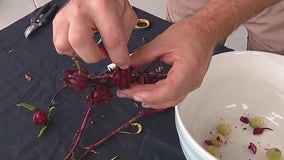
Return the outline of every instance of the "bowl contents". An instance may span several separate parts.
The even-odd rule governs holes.
[[[261,134],[266,130],[271,130],[272,132],[273,129],[265,127],[261,128],[254,128],[253,131],[253,135],[257,135]]]
[[[275,148],[270,148],[266,153],[267,159],[270,160],[280,160],[281,158],[281,151],[279,149]]]
[[[248,122],[253,129],[253,135],[258,135],[262,134],[265,130],[270,130],[272,131],[273,129],[266,127],[264,127],[265,123],[264,122],[263,117],[259,116],[252,117],[251,119],[242,116],[240,119],[240,121],[246,124],[248,124]]]
[[[208,152],[215,157],[218,157],[219,153],[218,148],[216,146],[212,145],[205,145],[205,147],[204,147],[207,152]]]
[[[259,116],[254,116],[256,117],[252,117],[249,122],[251,127],[254,128],[260,128],[264,126],[264,122],[263,117]]]
[[[225,144],[226,143],[226,139],[222,134],[218,133],[217,133],[213,135],[211,140],[212,140],[213,145],[217,146],[218,147],[219,147]]]
[[[246,124],[250,123],[249,118],[242,116],[240,117],[240,121]]]
[[[224,136],[228,136],[232,131],[230,124],[226,123],[223,123],[219,124],[216,128],[218,133],[222,134]]]
[[[218,159],[222,158],[222,154],[219,149],[222,146],[226,146],[224,145],[231,141],[229,141],[230,137],[228,136],[232,133],[232,128],[230,124],[225,122],[224,121],[221,117],[222,123],[218,124],[216,128],[216,133],[213,133],[211,130],[210,133],[212,136],[210,140],[205,140],[204,143],[204,149],[213,156]],[[245,124],[249,124],[249,125],[253,130],[253,135],[258,135],[263,134],[264,130],[269,130],[273,131],[273,129],[266,127],[265,126],[264,118],[261,116],[255,116],[251,118],[246,117],[241,115],[240,120],[240,121]],[[281,152],[279,149],[275,148],[269,148],[271,149],[267,149],[266,156],[268,160],[280,160],[281,158]],[[258,149],[256,145],[252,142],[249,142],[248,148],[254,156],[256,154]],[[244,126],[243,130],[248,130],[248,128]]]
[[[205,150],[215,157],[218,158],[218,157],[221,158],[221,156],[218,150],[218,147],[220,147],[226,144],[227,142],[227,137],[232,131],[231,127],[229,123],[221,123],[216,127],[217,133],[213,134],[211,140],[206,140],[204,141],[205,147],[204,145]]]
[[[257,150],[257,148],[255,144],[254,143],[250,143],[248,147],[248,149],[252,151],[253,154],[256,154]]]

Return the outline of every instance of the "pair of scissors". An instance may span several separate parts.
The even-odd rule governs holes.
[[[53,4],[50,2],[48,3],[45,4],[45,5],[38,9],[38,10],[35,14],[30,20],[30,24],[26,29],[24,32],[25,37],[28,38],[32,32],[33,32],[53,19],[53,18],[57,12],[58,8],[58,6],[57,4]]]

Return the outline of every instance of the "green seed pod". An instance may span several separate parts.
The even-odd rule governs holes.
[[[260,128],[264,126],[264,121],[262,117],[258,116],[251,118],[250,121],[250,126],[253,128]]]
[[[212,140],[212,142],[215,146],[219,147],[225,144],[226,143],[226,139],[222,134],[218,133],[216,134],[214,134],[211,140]]]
[[[266,153],[267,159],[270,160],[280,160],[281,158],[281,151],[279,149],[275,148],[270,148]]]
[[[224,136],[228,136],[232,131],[230,124],[226,123],[223,123],[219,124],[216,128],[217,132],[223,135]]]
[[[205,150],[215,157],[218,157],[219,153],[218,148],[216,146],[212,145],[207,145],[203,148],[205,148]]]

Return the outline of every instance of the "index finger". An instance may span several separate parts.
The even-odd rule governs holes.
[[[128,51],[127,42],[128,37],[125,37],[123,25],[121,19],[116,11],[109,8],[107,8],[111,10],[104,13],[103,14],[104,10],[102,7],[100,12],[96,12],[94,16],[93,15],[95,23],[96,21],[96,26],[99,32],[104,43],[104,46],[109,55],[110,59],[119,67],[124,69],[129,67],[130,63],[130,59]]]
[[[166,79],[161,80],[154,84],[141,85],[137,85],[133,86],[129,89],[120,90],[119,93],[125,97],[133,98],[137,101],[140,101],[144,105],[150,106],[158,108],[158,107],[174,105],[181,101],[188,92],[194,89],[195,85],[192,81],[190,73],[189,74],[183,66],[182,68],[184,62],[175,62],[175,63],[168,73],[168,75]],[[186,77],[184,76],[188,77],[190,78],[184,78]]]

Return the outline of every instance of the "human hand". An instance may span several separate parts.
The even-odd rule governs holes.
[[[125,97],[132,98],[137,101],[142,102],[142,106],[147,108],[148,107],[159,109],[170,107],[175,105],[184,99],[187,94],[200,86],[209,65],[214,48],[216,44],[215,40],[208,37],[208,33],[205,28],[200,27],[200,25],[193,24],[188,20],[184,20],[173,25],[152,41],[143,46],[134,52],[136,53],[131,56],[131,66],[134,68],[147,64],[159,58],[164,62],[172,66],[167,75],[167,79],[161,80],[154,84],[138,85],[131,86],[130,89],[118,90],[116,94],[120,97]]]
[[[137,16],[130,5],[127,0],[111,0],[113,1],[105,0],[70,0],[56,16],[53,22],[53,39],[55,47],[58,53],[73,56],[74,53],[88,63],[94,63],[108,56],[119,67],[124,69],[129,67],[130,61],[127,45],[132,31],[136,23]],[[95,32],[99,32],[104,43],[104,48],[98,47],[93,37]]]

